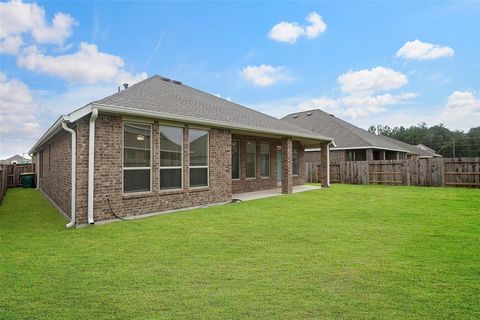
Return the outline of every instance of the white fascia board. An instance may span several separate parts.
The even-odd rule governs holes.
[[[323,141],[333,141],[333,138],[318,135],[300,134],[294,132],[271,129],[267,130],[261,128],[243,125],[238,125],[222,121],[210,120],[193,117],[176,115],[167,113],[142,110],[133,108],[102,104],[92,103],[92,107],[98,108],[99,112],[106,112],[116,114],[122,114],[140,116],[174,121],[185,122],[210,126],[214,126],[231,129],[249,131],[251,132],[276,134],[284,136],[289,136],[297,138],[302,138]]]
[[[28,152],[30,154],[36,152],[37,147],[50,138],[55,134],[61,130],[62,130],[62,123],[65,119],[65,116],[60,116],[56,121],[42,136]]]
[[[62,121],[74,122],[87,115],[92,112],[92,108],[91,104],[90,104],[78,109],[67,115],[63,115],[59,117],[56,121],[35,144],[27,153],[32,153],[36,151],[36,149],[58,132],[63,129],[62,126]]]

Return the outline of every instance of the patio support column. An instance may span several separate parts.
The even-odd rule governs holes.
[[[283,154],[282,165],[282,193],[293,193],[293,186],[292,163],[292,140],[290,137],[282,138],[282,150]]]
[[[380,160],[385,160],[386,158],[386,152],[385,150],[381,150],[380,153]]]
[[[329,187],[330,185],[330,179],[329,175],[330,171],[329,164],[329,142],[322,142],[320,145],[320,150],[321,148],[320,155],[319,175],[321,186],[324,187]]]
[[[372,161],[374,160],[373,153],[373,149],[369,148],[371,149],[366,149],[366,160],[368,161]]]

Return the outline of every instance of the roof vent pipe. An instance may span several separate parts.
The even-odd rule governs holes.
[[[71,133],[71,190],[71,221],[66,225],[67,229],[75,225],[76,215],[76,132],[72,129],[67,126],[67,122],[64,120],[62,123],[62,128]]]
[[[307,115],[307,116],[311,116],[312,114],[312,112],[308,112]]]

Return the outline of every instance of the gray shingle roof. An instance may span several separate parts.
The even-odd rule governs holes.
[[[328,133],[329,136],[333,137],[337,148],[375,147],[380,149],[409,151],[401,147],[397,144],[382,137],[371,133],[323,111],[318,109],[313,110],[290,114],[282,118],[283,121],[294,124],[303,128],[322,134]]]
[[[427,148],[421,148],[420,146],[407,144],[407,143],[385,136],[381,136],[382,138],[387,140],[399,146],[399,148],[405,149],[409,154],[412,154],[417,155],[421,157],[441,157],[441,156],[437,154],[431,149],[426,147]]]
[[[144,111],[157,112],[206,120],[241,126],[258,128],[264,130],[287,132],[293,136],[311,136],[320,140],[331,140],[328,134],[323,135],[297,126],[232,102],[182,84],[177,81],[170,80],[157,75],[153,76],[111,96],[95,101],[94,104],[131,108]]]

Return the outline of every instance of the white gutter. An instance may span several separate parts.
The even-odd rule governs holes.
[[[89,136],[88,159],[88,224],[94,224],[93,213],[93,208],[94,186],[94,158],[95,152],[94,148],[95,144],[95,122],[97,118],[98,114],[98,109],[93,108],[89,123]]]
[[[75,225],[76,215],[76,132],[72,129],[67,126],[67,121],[65,118],[62,122],[62,128],[71,133],[71,221],[66,225],[67,229]]]
[[[210,126],[215,126],[223,128],[240,130],[259,133],[264,133],[275,134],[300,138],[329,141],[333,141],[333,138],[312,133],[312,134],[287,131],[275,129],[266,129],[252,126],[236,124],[217,120],[211,120],[188,116],[153,111],[141,110],[134,108],[103,104],[96,103],[92,103],[92,106],[97,107],[100,111],[115,114],[121,114],[138,116],[183,122],[205,125]]]

